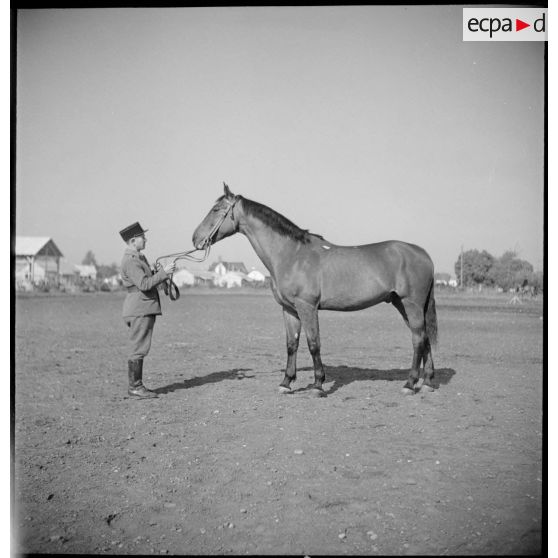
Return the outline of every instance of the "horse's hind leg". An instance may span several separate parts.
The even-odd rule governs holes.
[[[419,379],[420,369],[423,357],[427,358],[426,351],[427,345],[429,348],[428,339],[426,333],[424,311],[422,307],[409,299],[403,299],[394,296],[392,300],[393,305],[398,309],[412,333],[413,355],[411,368],[408,379],[403,388],[403,393],[408,394],[413,394],[415,385]]]
[[[423,355],[424,371],[424,377],[423,384],[421,387],[421,391],[433,391],[434,389],[432,382],[434,375],[434,368],[430,340],[427,338],[425,342],[425,346]]]
[[[280,385],[279,390],[282,393],[287,393],[291,392],[290,383],[296,380],[296,360],[301,328],[301,322],[298,316],[283,308],[283,314],[286,332],[287,352],[287,363],[284,378]]]

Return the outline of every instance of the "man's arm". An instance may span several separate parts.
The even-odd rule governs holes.
[[[130,281],[134,283],[140,291],[148,291],[168,278],[167,274],[163,268],[159,269],[154,275],[150,276],[146,273],[140,262],[137,259],[133,259],[126,262],[125,267],[125,272]]]

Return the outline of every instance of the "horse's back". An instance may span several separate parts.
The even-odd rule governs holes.
[[[323,259],[325,265],[345,266],[352,271],[359,268],[370,268],[383,275],[392,275],[400,272],[400,268],[415,265],[421,269],[433,273],[433,263],[428,253],[421,246],[397,240],[389,240],[376,243],[352,246],[330,245],[328,252]]]
[[[420,246],[406,242],[397,240],[390,240],[381,242],[369,244],[360,246],[364,251],[368,253],[371,259],[380,258],[384,255],[392,259],[398,259],[408,265],[413,264],[417,265],[433,272],[434,267],[432,260],[427,252]]]

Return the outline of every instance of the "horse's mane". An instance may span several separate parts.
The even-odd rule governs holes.
[[[267,225],[276,232],[305,244],[309,242],[312,235],[321,238],[324,238],[320,236],[300,228],[288,219],[276,211],[260,203],[242,197],[242,204],[245,212],[257,218]]]

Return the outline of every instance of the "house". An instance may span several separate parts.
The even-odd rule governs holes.
[[[76,264],[72,267],[74,267],[75,272],[80,279],[87,280],[91,280],[95,281],[97,276],[97,268],[93,265],[80,265]]]
[[[225,287],[229,289],[233,287],[242,287],[242,281],[247,277],[244,273],[230,271],[222,275],[217,275],[215,281],[215,285],[219,287]]]
[[[215,284],[216,274],[211,271],[199,271],[195,273],[195,285],[200,286],[212,286]]]
[[[224,275],[229,272],[237,272],[245,275],[249,274],[243,262],[226,262],[221,260],[211,264],[208,271],[216,273],[218,275]]]
[[[265,282],[265,275],[259,271],[255,269],[254,269],[247,274],[247,279],[254,282],[261,282],[261,283]]]
[[[26,281],[31,282],[31,275],[29,269],[29,264],[27,261],[17,260],[15,263],[15,277],[16,281]],[[38,263],[35,262],[33,272],[34,281],[37,282],[44,281],[45,277],[45,268]]]
[[[16,261],[15,266],[15,286],[18,291],[32,291],[34,287],[34,284],[41,284],[45,282],[45,270],[39,263],[35,263],[33,268],[34,274],[34,279],[32,282],[30,276],[28,263],[24,261]]]
[[[95,290],[94,285],[97,278],[97,270],[95,266],[91,265],[70,264],[64,261],[60,265],[60,273],[59,286],[67,292],[74,292],[77,290],[85,288],[90,291]],[[106,279],[102,282],[110,287],[111,287],[113,282],[111,277],[110,283]]]
[[[60,265],[60,283],[63,288],[66,289],[69,287],[74,286],[77,282],[77,274],[75,269],[73,265],[66,262],[62,261]]]
[[[15,262],[16,282],[25,282],[32,285],[38,283],[49,283],[58,285],[60,278],[60,261],[63,256],[63,254],[50,237],[38,237],[16,236],[15,243]]]

